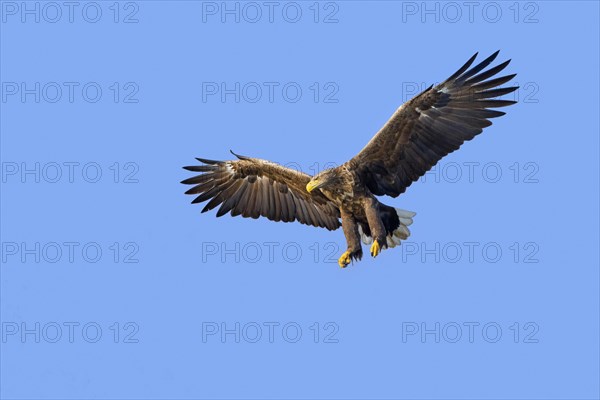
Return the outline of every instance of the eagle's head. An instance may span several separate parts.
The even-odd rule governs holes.
[[[306,185],[306,189],[309,193],[315,189],[326,188],[333,188],[341,183],[341,178],[336,169],[334,168],[325,170],[314,176],[312,178]]]

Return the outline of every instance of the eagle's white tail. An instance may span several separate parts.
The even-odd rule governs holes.
[[[401,240],[406,240],[410,235],[410,231],[408,228],[413,222],[413,217],[417,214],[414,212],[395,208],[397,214],[399,219],[400,224],[396,230],[394,230],[392,234],[387,236],[387,243],[390,248],[400,245]]]
[[[388,248],[392,248],[400,244],[402,240],[406,240],[410,235],[410,231],[408,228],[413,222],[413,217],[417,214],[414,212],[395,208],[396,213],[399,219],[399,226],[392,232],[387,235],[386,239]],[[373,243],[373,238],[364,234],[359,224],[359,232],[361,236],[361,239],[364,244],[369,245]]]

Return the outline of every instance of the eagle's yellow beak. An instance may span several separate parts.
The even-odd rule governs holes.
[[[319,184],[319,182],[315,180],[310,180],[306,186],[306,189],[309,193],[316,188]]]

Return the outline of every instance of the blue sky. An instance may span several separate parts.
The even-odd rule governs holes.
[[[2,164],[1,397],[14,398],[599,398],[598,153],[598,3],[561,1],[448,3],[377,1],[243,3],[138,1],[65,4],[1,2],[1,160]],[[310,173],[345,162],[362,148],[401,103],[423,88],[447,78],[477,50],[483,58],[497,49],[521,88],[511,98],[520,101],[481,135],[453,153],[398,199],[382,198],[383,203],[417,212],[408,242],[373,259],[367,256],[342,271],[335,261],[345,249],[344,234],[298,225],[201,214],[179,182],[191,175],[180,167],[196,163],[194,157],[229,159],[229,151],[279,162]]]

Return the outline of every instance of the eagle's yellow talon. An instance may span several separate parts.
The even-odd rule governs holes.
[[[351,262],[350,251],[345,251],[338,260],[338,263],[340,267],[345,268]]]
[[[381,252],[381,248],[377,240],[374,240],[374,241],[370,249],[371,254],[374,258],[375,257]]]

